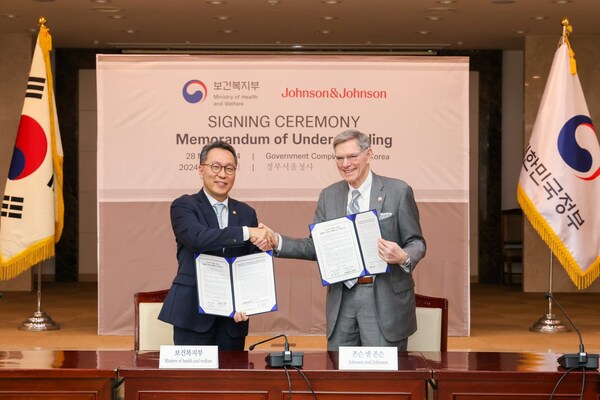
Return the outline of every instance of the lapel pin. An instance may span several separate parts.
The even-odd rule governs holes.
[[[379,202],[381,202],[383,200],[382,197],[378,197],[377,200]]]
[[[234,209],[232,212],[233,215],[236,215],[237,213]]]

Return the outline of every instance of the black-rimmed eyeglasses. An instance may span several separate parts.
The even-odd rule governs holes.
[[[201,164],[199,165],[205,166],[209,166],[211,171],[215,174],[219,174],[224,168],[226,174],[229,175],[233,175],[236,171],[236,167],[228,165],[226,166],[221,165],[217,163],[214,163],[210,164]]]

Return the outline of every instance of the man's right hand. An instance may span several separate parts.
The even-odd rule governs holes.
[[[278,235],[274,231],[260,222],[257,228],[250,228],[250,240],[255,246],[259,248],[263,251],[269,250],[277,248],[278,244]],[[252,230],[259,230],[261,235],[264,233],[264,236],[257,235],[258,236],[253,236]]]

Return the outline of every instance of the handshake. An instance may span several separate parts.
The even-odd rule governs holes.
[[[263,251],[274,250],[278,247],[279,235],[265,225],[261,223],[259,223],[258,227],[249,227],[250,242]]]

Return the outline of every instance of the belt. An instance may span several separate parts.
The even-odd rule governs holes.
[[[374,282],[374,280],[373,276],[363,276],[365,277],[360,277],[357,279],[357,283],[360,284],[370,284]]]

